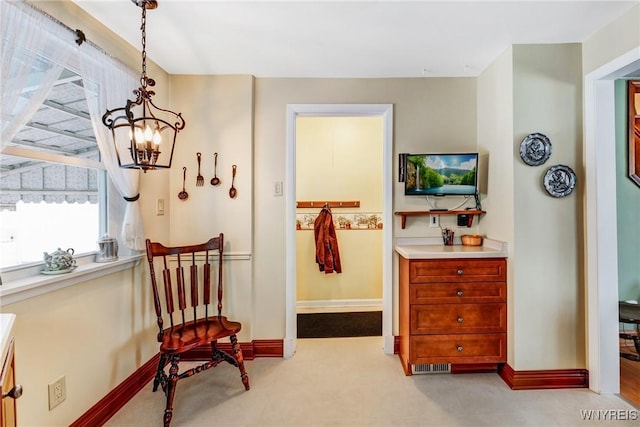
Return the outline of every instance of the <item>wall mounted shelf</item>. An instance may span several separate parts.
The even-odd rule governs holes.
[[[326,205],[330,208],[360,208],[360,201],[324,201],[320,200],[318,201],[296,201],[296,208],[321,208]]]
[[[404,229],[406,225],[406,218],[410,216],[418,216],[441,215],[459,215],[463,214],[470,215],[470,219],[466,226],[471,227],[473,216],[485,214],[486,212],[482,210],[470,209],[464,209],[462,210],[449,210],[443,211],[437,210],[415,211],[399,211],[395,212],[395,215],[401,216],[402,220],[401,225],[402,229]]]

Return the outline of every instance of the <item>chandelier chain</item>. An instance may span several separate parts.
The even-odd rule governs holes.
[[[146,60],[146,8],[143,4],[142,8],[141,31],[142,37],[141,35],[142,45],[142,68],[141,83],[144,88],[148,87],[147,86]]]

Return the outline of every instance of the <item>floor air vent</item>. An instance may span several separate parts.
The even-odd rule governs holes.
[[[451,372],[451,364],[412,364],[412,374],[426,374],[447,373]]]

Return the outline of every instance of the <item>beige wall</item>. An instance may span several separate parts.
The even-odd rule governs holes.
[[[54,426],[69,425],[154,355],[158,349],[155,336],[157,332],[151,294],[146,284],[145,269],[142,265],[132,270],[124,271],[1,307],[3,312],[17,314],[14,328],[16,363],[16,380],[24,387],[24,394],[17,401],[18,425],[29,426]],[[66,400],[52,411],[48,409],[48,384],[65,375],[67,392]]]
[[[637,5],[621,17],[608,25],[593,35],[583,43],[583,74],[586,75],[614,59],[634,49],[640,49],[640,5]]]
[[[296,121],[296,200],[360,201],[360,208],[332,208],[334,221],[345,214],[358,213],[378,214],[381,218],[382,208],[382,169],[383,161],[382,150],[383,122],[381,117],[298,117]],[[301,229],[296,232],[297,288],[297,298],[298,302],[340,300],[362,300],[382,298],[382,229],[358,229],[353,223],[353,229],[336,229],[342,269],[341,274],[327,274],[320,272],[315,259],[315,242],[313,229]],[[317,214],[321,208],[296,209],[299,214]]]
[[[513,85],[513,48],[508,48],[478,77],[478,150],[480,154],[480,162],[486,165],[487,179],[487,187],[480,187],[483,207],[488,213],[481,220],[480,226],[482,234],[509,243],[508,270],[508,307],[513,307],[513,269],[512,265],[514,257],[514,188]],[[514,358],[514,325],[516,314],[514,310],[508,310],[508,362],[512,365]]]
[[[483,206],[488,212],[480,227],[483,233],[509,242],[508,289],[509,312],[508,331],[508,362],[515,370],[537,370],[585,367],[584,294],[583,236],[581,232],[584,173],[582,166],[582,85],[581,46],[577,44],[557,45],[516,45],[504,52],[479,76],[479,112],[478,117],[479,151],[489,153],[488,191]],[[559,199],[548,196],[541,183],[548,167],[562,163],[573,168],[578,177],[578,187],[569,197]],[[529,134],[535,132],[546,134],[552,142],[552,157],[543,165],[535,167],[526,165],[519,157],[520,142]]]
[[[232,317],[244,325],[238,337],[240,341],[251,342],[253,320],[252,261],[253,182],[253,76],[189,76],[177,75],[171,77],[172,108],[182,112],[186,123],[174,155],[169,194],[170,243],[174,245],[205,241],[221,232],[224,234],[226,261],[224,265],[225,311]],[[197,166],[197,151],[202,155],[201,172],[205,179],[204,186],[196,186]],[[217,175],[222,182],[217,187],[210,184],[213,173],[215,152],[219,153]],[[189,195],[186,200],[180,200],[177,195],[183,188],[183,166],[187,167],[186,191]],[[237,196],[232,199],[229,195],[232,179],[232,167],[235,163],[237,172],[233,185],[237,190]]]
[[[514,215],[515,229],[512,267],[514,276],[512,309],[516,315],[513,327],[513,340],[516,351],[512,367],[517,370],[532,369],[585,368],[585,339],[583,328],[585,316],[583,304],[585,294],[583,257],[582,212],[585,173],[582,164],[582,91],[581,46],[577,44],[555,45],[518,45],[513,47],[513,70],[514,134],[512,150],[514,161]],[[541,184],[547,168],[559,164],[570,166],[577,174],[577,186],[572,194],[564,198],[550,197]],[[551,140],[553,154],[543,166],[527,166],[519,157],[519,145],[526,135],[536,132],[543,133]]]

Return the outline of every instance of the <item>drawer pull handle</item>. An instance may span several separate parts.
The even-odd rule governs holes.
[[[459,323],[463,323],[464,320],[463,317],[462,318],[461,316],[457,318],[457,322]]]
[[[463,269],[458,269],[457,271],[457,275],[460,276],[464,275],[463,274]]]
[[[463,346],[459,345],[458,347],[457,345],[457,350],[458,352],[462,352],[463,350]]]
[[[457,290],[456,294],[458,297],[462,297],[463,295],[463,291],[461,290]]]
[[[2,393],[2,398],[10,397],[14,399],[17,399],[22,396],[23,392],[23,388],[20,384],[16,384],[12,389],[5,393]]]

